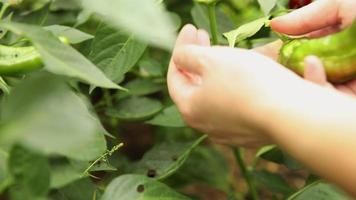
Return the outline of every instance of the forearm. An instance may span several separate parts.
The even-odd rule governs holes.
[[[354,184],[356,181],[356,166],[356,100],[352,98],[334,91],[306,83],[306,87],[300,87],[297,92],[293,91],[293,94],[285,94],[279,98],[283,99],[279,104],[279,108],[271,110],[273,119],[268,122],[269,132],[273,140],[298,160],[323,177],[338,184],[348,191],[356,197],[356,191]],[[288,102],[287,104],[282,102]]]

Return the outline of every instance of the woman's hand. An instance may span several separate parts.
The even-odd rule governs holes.
[[[304,77],[305,79],[321,86],[332,88],[349,95],[356,97],[356,80],[353,80],[348,82],[344,84],[341,84],[333,85],[327,81],[327,77],[322,63],[316,56],[310,56],[305,59],[305,66]]]
[[[269,137],[265,132],[265,122],[269,115],[268,111],[270,107],[283,107],[277,103],[283,101],[294,88],[300,88],[305,81],[290,71],[271,59],[267,57],[250,50],[236,49],[225,47],[210,47],[209,36],[205,31],[197,30],[192,25],[187,25],[182,30],[178,38],[169,68],[168,77],[168,85],[170,94],[172,98],[177,105],[185,121],[191,126],[208,134],[214,139],[223,143],[242,146],[257,146],[271,142]]]
[[[355,8],[356,8],[356,0],[318,0],[308,5],[283,16],[275,18],[271,21],[271,26],[275,31],[283,33],[289,35],[305,35],[308,37],[318,37],[336,32],[352,24],[356,16]]]

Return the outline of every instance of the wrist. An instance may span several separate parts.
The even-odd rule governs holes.
[[[304,81],[303,81],[297,88],[290,88],[290,92],[285,94],[278,99],[274,100],[275,102],[269,106],[268,112],[271,117],[267,117],[264,123],[266,129],[266,133],[271,137],[274,142],[288,148],[293,142],[298,141],[299,145],[305,147],[306,149],[311,148],[322,138],[328,137],[341,136],[343,130],[347,128],[348,130],[343,132],[349,132],[350,128],[354,128],[356,133],[356,128],[353,121],[356,117],[356,100],[333,89],[323,87]]]

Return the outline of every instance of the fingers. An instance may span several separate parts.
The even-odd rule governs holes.
[[[315,56],[308,56],[309,57],[306,57],[304,63],[305,61],[304,78],[309,81],[310,81],[319,85],[325,86],[328,84],[326,75],[322,62]]]
[[[353,96],[355,94],[353,90],[345,85],[336,85],[335,88],[339,91],[346,94]]]
[[[202,55],[205,47],[201,47],[196,45],[183,45],[185,46],[178,47],[175,52],[173,56],[173,61],[178,69],[180,70],[199,75],[202,75],[204,70],[203,65]]]
[[[177,57],[182,58],[187,52],[182,55],[182,50],[178,50],[185,46],[195,44],[205,46],[209,46],[210,42],[209,35],[205,31],[201,30],[197,30],[194,26],[190,25],[185,25],[182,29],[177,39],[175,49],[174,49],[167,76],[167,82],[170,95],[176,104],[182,105],[194,90],[194,86],[201,83],[200,71],[196,70],[193,66],[185,65],[181,62],[176,62]]]
[[[306,37],[311,38],[317,38],[332,34],[338,32],[342,30],[342,27],[341,29],[340,25],[333,25],[335,26],[331,26],[318,30],[312,32],[307,34]]]
[[[276,61],[278,60],[280,49],[283,43],[281,40],[278,40],[267,44],[266,45],[255,48],[253,50],[270,58],[271,58]]]
[[[347,87],[348,87],[352,90],[355,95],[356,95],[356,80],[353,80],[347,83]]]
[[[189,24],[188,24],[183,27],[178,36],[176,41],[175,48],[176,48],[182,45],[189,44],[194,44],[196,43],[197,35],[197,30],[193,25]]]
[[[339,1],[327,0],[318,0],[306,6],[292,12],[286,15],[274,18],[271,22],[271,26],[275,31],[290,35],[299,35],[308,33],[331,26],[333,26],[341,23],[338,15],[339,11],[339,7],[337,3]]]
[[[208,46],[212,45],[210,43],[210,38],[209,34],[204,30],[200,29],[197,32],[197,44],[203,46]]]

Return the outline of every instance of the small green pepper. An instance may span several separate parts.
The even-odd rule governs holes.
[[[0,46],[0,75],[18,75],[23,74],[39,69],[43,67],[41,56],[33,46],[23,47],[12,47],[1,45]]]
[[[20,75],[24,74],[40,69],[44,67],[41,56],[38,52],[33,46],[21,47],[15,47],[0,45],[0,75],[8,76],[15,75]],[[63,36],[57,37],[62,43],[67,44],[71,44],[68,38]]]
[[[320,38],[312,39],[307,39],[305,38],[292,40],[285,43],[281,49],[279,60],[282,64],[302,76],[304,72],[304,58],[310,55],[314,55],[320,58],[324,66],[328,80],[333,83],[342,83],[356,78],[356,22],[352,26],[338,33]]]

